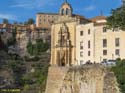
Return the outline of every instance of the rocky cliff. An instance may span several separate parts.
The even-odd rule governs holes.
[[[63,73],[64,78],[60,79],[59,79],[61,83],[61,86],[58,80],[58,83],[57,82],[56,83],[57,79],[56,77],[60,77],[59,76],[55,76],[55,78],[51,78],[51,81],[54,81],[50,83],[49,81],[47,82],[49,86],[49,90],[51,90],[51,92],[47,91],[49,92],[46,91],[46,93],[116,93],[120,93],[119,90],[118,86],[117,81],[113,73],[108,70],[104,67],[100,65],[94,64],[96,65],[85,65],[77,67],[70,67],[65,73],[65,74]],[[57,87],[53,87],[52,89],[52,91],[50,87],[54,85],[56,84]],[[55,73],[59,71],[57,71],[57,70],[53,72]],[[51,69],[51,74],[52,72],[52,67]],[[49,73],[49,78],[51,77]],[[61,74],[57,74],[55,75],[59,75]],[[56,92],[55,91],[56,89]]]

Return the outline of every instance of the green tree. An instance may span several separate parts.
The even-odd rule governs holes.
[[[34,24],[35,22],[33,18],[29,18],[27,22],[27,24]]]
[[[13,72],[14,83],[19,86],[21,87],[24,86],[25,82],[23,79],[23,75],[24,75],[26,71],[26,67],[24,66],[24,62],[21,60],[14,60],[16,59],[12,60],[9,62],[9,68],[11,68]]]
[[[33,46],[32,42],[29,41],[27,45],[27,52],[31,55],[33,55]]]
[[[8,19],[3,19],[3,24],[8,24],[9,23]]]
[[[41,53],[47,51],[49,48],[49,44],[48,43],[44,43],[42,39],[38,39],[37,41],[36,39],[36,45],[39,53]]]
[[[7,46],[10,46],[15,44],[16,42],[16,36],[17,28],[15,27],[12,31],[12,37],[7,40]]]
[[[112,9],[111,16],[107,17],[107,24],[109,28],[114,28],[118,27],[123,30],[125,30],[125,8],[123,7],[118,8],[113,10]]]
[[[0,35],[0,49],[1,51],[4,47],[4,44],[1,37],[1,32]]]
[[[49,64],[44,64],[42,65],[36,65],[36,69],[37,68],[35,73],[34,74],[34,75],[37,79],[36,83],[40,86],[41,91],[45,91],[46,81],[47,81],[47,77],[48,73],[47,75],[48,72]]]
[[[35,55],[36,56],[41,54],[42,52],[46,52],[49,48],[49,44],[48,43],[44,43],[42,39],[40,39],[36,40],[36,43],[34,44],[31,43],[33,42],[29,42],[27,46],[28,53],[31,55]]]
[[[16,25],[19,23],[16,21],[14,21],[13,24]]]
[[[36,39],[36,45],[39,52],[42,52],[42,48],[44,44],[43,45],[43,40],[42,39],[38,39],[37,41]]]

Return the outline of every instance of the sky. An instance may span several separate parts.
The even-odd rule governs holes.
[[[61,5],[65,0],[0,0],[0,23],[3,21],[1,20],[5,18],[7,19],[11,22],[17,21],[18,22],[23,22],[27,20],[29,19],[27,18],[34,18],[35,21],[36,17],[36,14],[40,12],[51,13],[58,13],[59,10]],[[76,14],[78,14],[83,16],[87,18],[91,18],[96,16],[101,15],[101,11],[105,16],[109,16],[111,12],[111,10],[121,6],[122,2],[122,0],[66,0],[72,5],[73,9],[73,13]]]

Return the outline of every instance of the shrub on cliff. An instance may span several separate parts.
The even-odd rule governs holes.
[[[0,32],[0,50],[7,50],[7,48],[3,41],[2,42],[1,34]]]
[[[28,42],[27,47],[27,52],[31,55],[33,55],[33,46],[32,42]]]
[[[39,55],[43,52],[46,52],[49,48],[49,44],[48,43],[44,43],[42,39],[38,39],[38,41],[37,39],[35,44],[32,44],[32,42],[29,42],[27,45],[27,50],[29,54],[33,56],[34,55],[35,56]]]
[[[7,46],[15,45],[16,41],[16,36],[17,28],[16,28],[12,30],[12,37],[7,40]]]
[[[119,84],[119,87],[121,91],[121,93],[125,93],[125,60],[117,60],[117,65],[116,66],[111,68],[111,70],[115,73],[117,80]]]

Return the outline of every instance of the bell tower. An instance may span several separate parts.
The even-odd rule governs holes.
[[[66,16],[72,16],[73,11],[72,6],[66,1],[68,0],[65,0],[65,1],[62,5],[60,9],[60,15],[64,16],[68,15]]]

